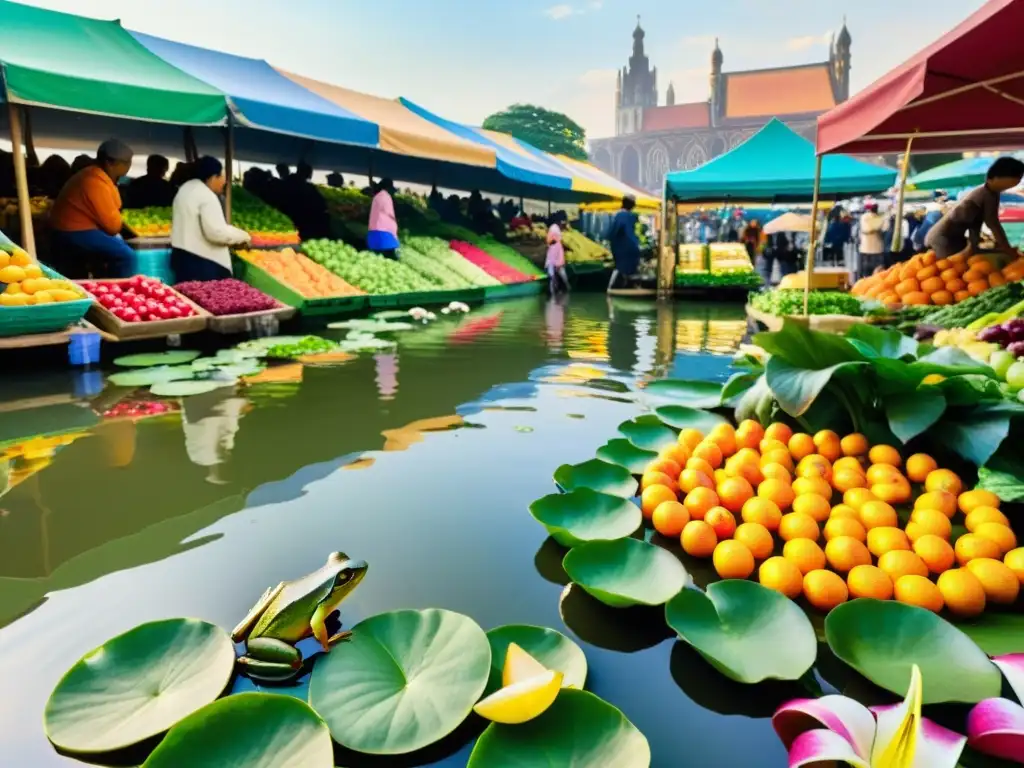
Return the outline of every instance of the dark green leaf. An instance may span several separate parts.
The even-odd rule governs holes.
[[[768,362],[766,369],[766,381],[781,408],[792,416],[797,417],[806,412],[820,392],[825,388],[836,372],[866,365],[862,362],[845,362],[821,369],[810,369],[794,366],[780,357],[773,356]]]
[[[637,493],[638,483],[631,472],[620,466],[596,459],[593,459],[576,465],[562,465],[554,472],[554,480],[564,491],[571,491],[577,488],[586,488],[631,499]]]
[[[658,451],[676,442],[678,438],[677,434],[670,429],[655,415],[647,414],[623,423],[619,425],[618,431],[626,437],[634,446],[646,450]]]
[[[601,460],[622,466],[634,474],[642,474],[647,465],[658,456],[657,452],[644,450],[633,445],[629,440],[622,438],[616,438],[609,441],[596,452],[597,457]]]
[[[570,548],[589,541],[602,540],[613,540],[630,536],[642,526],[642,514],[640,508],[625,498],[595,491],[588,488],[578,488],[568,493],[550,494],[530,504],[530,511],[534,518],[544,526],[552,537],[561,545]]]
[[[143,353],[119,357],[114,360],[114,364],[120,367],[133,367],[146,368],[156,366],[172,366],[191,362],[200,356],[200,352],[187,350],[170,350],[165,352],[151,353]]]
[[[506,625],[488,631],[487,635],[491,650],[491,672],[485,696],[502,688],[502,676],[509,644],[515,643],[546,667],[563,673],[563,687],[583,689],[587,674],[587,661],[584,653],[577,643],[556,630],[530,625]]]
[[[721,404],[735,406],[740,398],[758,381],[763,373],[763,370],[759,368],[756,372],[743,372],[734,374],[726,383],[721,392]]]
[[[952,450],[978,466],[982,466],[994,455],[1009,433],[1012,417],[1021,413],[1020,407],[1011,403],[982,403],[973,407],[949,408],[940,426],[934,432],[935,438]]]
[[[991,491],[1005,502],[1024,502],[1024,456],[1016,442],[1016,429],[1013,438],[1005,442],[1005,446],[994,455],[990,459],[978,472],[978,483],[976,487]]]
[[[694,428],[705,434],[719,424],[728,423],[725,418],[715,413],[684,406],[670,405],[656,408],[654,412],[660,421],[676,430],[681,430],[689,428]]]
[[[746,390],[740,398],[734,410],[734,418],[737,424],[745,420],[750,419],[761,421],[762,425],[766,425],[765,421],[760,418],[759,409],[765,397],[773,397],[765,375],[761,373],[751,387]]]
[[[916,358],[919,352],[919,346],[918,342],[894,329],[885,330],[866,323],[856,325],[847,332],[847,337],[866,357],[881,357],[893,359],[901,359],[907,356]]]
[[[658,396],[678,400],[680,404],[694,408],[713,408],[721,405],[723,388],[721,384],[707,381],[688,381],[672,379],[655,380],[646,386],[645,391]]]
[[[946,401],[941,392],[928,389],[923,389],[916,392],[888,397],[884,400],[889,426],[892,432],[904,443],[923,433],[938,421],[946,409]]]
[[[1002,400],[1004,396],[998,381],[983,375],[971,374],[948,377],[943,381],[931,386],[942,392],[949,406],[973,405],[986,400]]]
[[[813,370],[828,368],[844,363],[857,362],[864,362],[865,358],[846,338],[832,334],[813,331],[800,323],[786,320],[781,331],[760,333],[753,338],[753,342],[770,354],[783,360],[793,367]]]

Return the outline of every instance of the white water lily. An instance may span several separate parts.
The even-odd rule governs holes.
[[[462,302],[457,301],[453,301],[448,305],[447,309],[453,312],[468,313],[469,311],[469,306]]]

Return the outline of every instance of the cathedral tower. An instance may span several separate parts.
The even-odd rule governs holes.
[[[649,107],[656,107],[658,103],[656,68],[652,69],[644,50],[645,33],[640,24],[640,17],[637,16],[637,25],[633,33],[633,49],[627,65],[617,75],[616,136],[637,133],[642,130],[643,110]]]
[[[851,48],[852,39],[847,27],[844,17],[843,26],[833,44],[830,54],[830,66],[836,102],[840,103],[849,99],[850,89]]]

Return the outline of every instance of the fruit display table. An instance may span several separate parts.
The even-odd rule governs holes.
[[[119,340],[137,340],[192,333],[205,330],[210,314],[186,297],[155,279],[137,276],[128,278],[79,281],[79,285],[96,299],[87,316],[92,323]],[[121,299],[118,305],[114,298]],[[126,311],[129,306],[133,312]]]
[[[232,257],[233,271],[236,277],[304,315],[313,316],[326,316],[346,314],[364,309],[368,304],[368,297],[364,294],[354,292],[345,294],[341,292],[332,296],[306,296],[253,261],[251,252],[237,253]],[[299,254],[292,253],[296,264],[300,263]],[[314,263],[310,262],[313,267],[321,268]]]

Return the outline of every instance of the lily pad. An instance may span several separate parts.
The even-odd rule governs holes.
[[[619,425],[618,431],[626,437],[635,447],[645,450],[658,451],[677,442],[678,434],[663,424],[657,416],[648,414],[625,422]]]
[[[159,353],[143,353],[119,357],[114,360],[114,364],[120,367],[136,367],[145,368],[155,366],[168,366],[188,363],[200,357],[200,352],[187,350],[171,350]]]
[[[351,641],[318,660],[310,679],[309,702],[327,723],[334,740],[351,749],[370,754],[404,754],[428,746],[454,731],[467,717],[484,690],[490,673],[491,653],[486,634],[471,618],[446,610],[430,609],[421,611],[401,610],[370,617],[354,627]]]
[[[636,605],[658,606],[675,597],[689,582],[689,575],[680,561],[669,551],[637,539],[625,538],[613,541],[594,541],[575,547],[564,557],[563,566],[570,578],[596,599],[614,608],[621,608]]]
[[[192,379],[195,375],[195,370],[192,365],[182,365],[180,366],[162,366],[152,367],[112,374],[108,377],[108,381],[114,386],[123,387],[135,387],[150,386],[157,383]]]
[[[405,310],[383,310],[372,314],[371,317],[378,320],[395,320],[410,317],[409,312]]]
[[[521,768],[525,766],[571,766],[575,768],[650,768],[651,752],[646,738],[619,710],[593,694],[580,690],[563,690],[550,708],[538,717],[525,723],[512,726],[492,723],[478,739],[471,754],[467,768]]]
[[[728,421],[727,419],[718,414],[696,408],[678,405],[669,405],[656,408],[654,412],[660,421],[677,430],[689,428],[694,428],[705,434],[715,427]]]
[[[563,673],[563,688],[584,688],[587,672],[587,662],[585,654],[575,642],[561,633],[549,628],[527,625],[507,625],[490,630],[487,634],[491,649],[491,673],[485,694],[490,694],[502,687],[502,675],[509,643],[515,643],[546,667]]]
[[[416,328],[412,323],[404,322],[392,322],[381,319],[357,319],[327,324],[329,329],[335,329],[361,331],[372,333],[379,333],[405,331]]]
[[[226,378],[238,378],[246,376],[254,375],[264,370],[266,366],[256,359],[251,359],[235,363],[230,363],[212,368],[209,372],[215,380],[222,380]]]
[[[143,624],[110,640],[82,657],[61,679],[51,694],[44,711],[44,732],[58,748],[77,753],[100,753],[124,748],[164,732],[176,723],[217,698],[227,686],[235,665],[234,647],[226,633],[216,625],[193,619],[172,619]]]
[[[718,383],[706,381],[688,381],[672,379],[655,380],[646,386],[645,391],[658,396],[673,399],[683,405],[698,409],[719,407],[722,403],[723,386]]]
[[[530,511],[534,518],[544,526],[552,537],[561,545],[570,548],[589,541],[602,540],[614,540],[630,536],[641,527],[643,520],[640,508],[625,498],[582,487],[567,493],[551,494],[535,501],[530,506]]]
[[[597,457],[601,460],[622,466],[634,474],[642,474],[647,465],[657,458],[658,453],[635,447],[629,440],[622,438],[617,438],[608,441],[605,445],[597,450]]]
[[[629,471],[620,466],[597,459],[593,459],[576,465],[562,465],[554,472],[554,479],[558,486],[567,492],[584,487],[597,491],[627,498],[631,498],[636,495],[639,484]]]
[[[243,693],[217,700],[189,716],[173,727],[144,763],[142,768],[248,768],[252,766],[272,766],[284,768],[331,768],[334,764],[333,746],[328,728],[321,718],[304,702],[291,696],[262,693]]]
[[[304,340],[306,336],[284,335],[247,340],[236,345],[236,349],[245,352],[253,352],[264,353],[273,346],[282,345],[296,344]]]
[[[706,594],[694,589],[684,589],[666,605],[666,621],[685,642],[692,646],[713,666],[726,676],[739,682],[753,684],[769,679],[797,680],[816,662],[817,640],[813,626],[798,605],[780,593],[750,581],[732,579],[709,584]]]
[[[828,644],[837,657],[879,686],[899,695],[905,694],[909,684],[912,665],[919,665],[923,678],[923,704],[953,702],[975,703],[1001,695],[1001,677],[998,669],[972,640],[955,626],[928,610],[896,602],[859,599],[836,607],[826,616],[825,629]]]
[[[209,379],[200,381],[189,381],[191,380],[159,382],[151,386],[150,393],[159,397],[183,397],[208,393],[220,388],[233,385],[236,380],[216,380]]]

